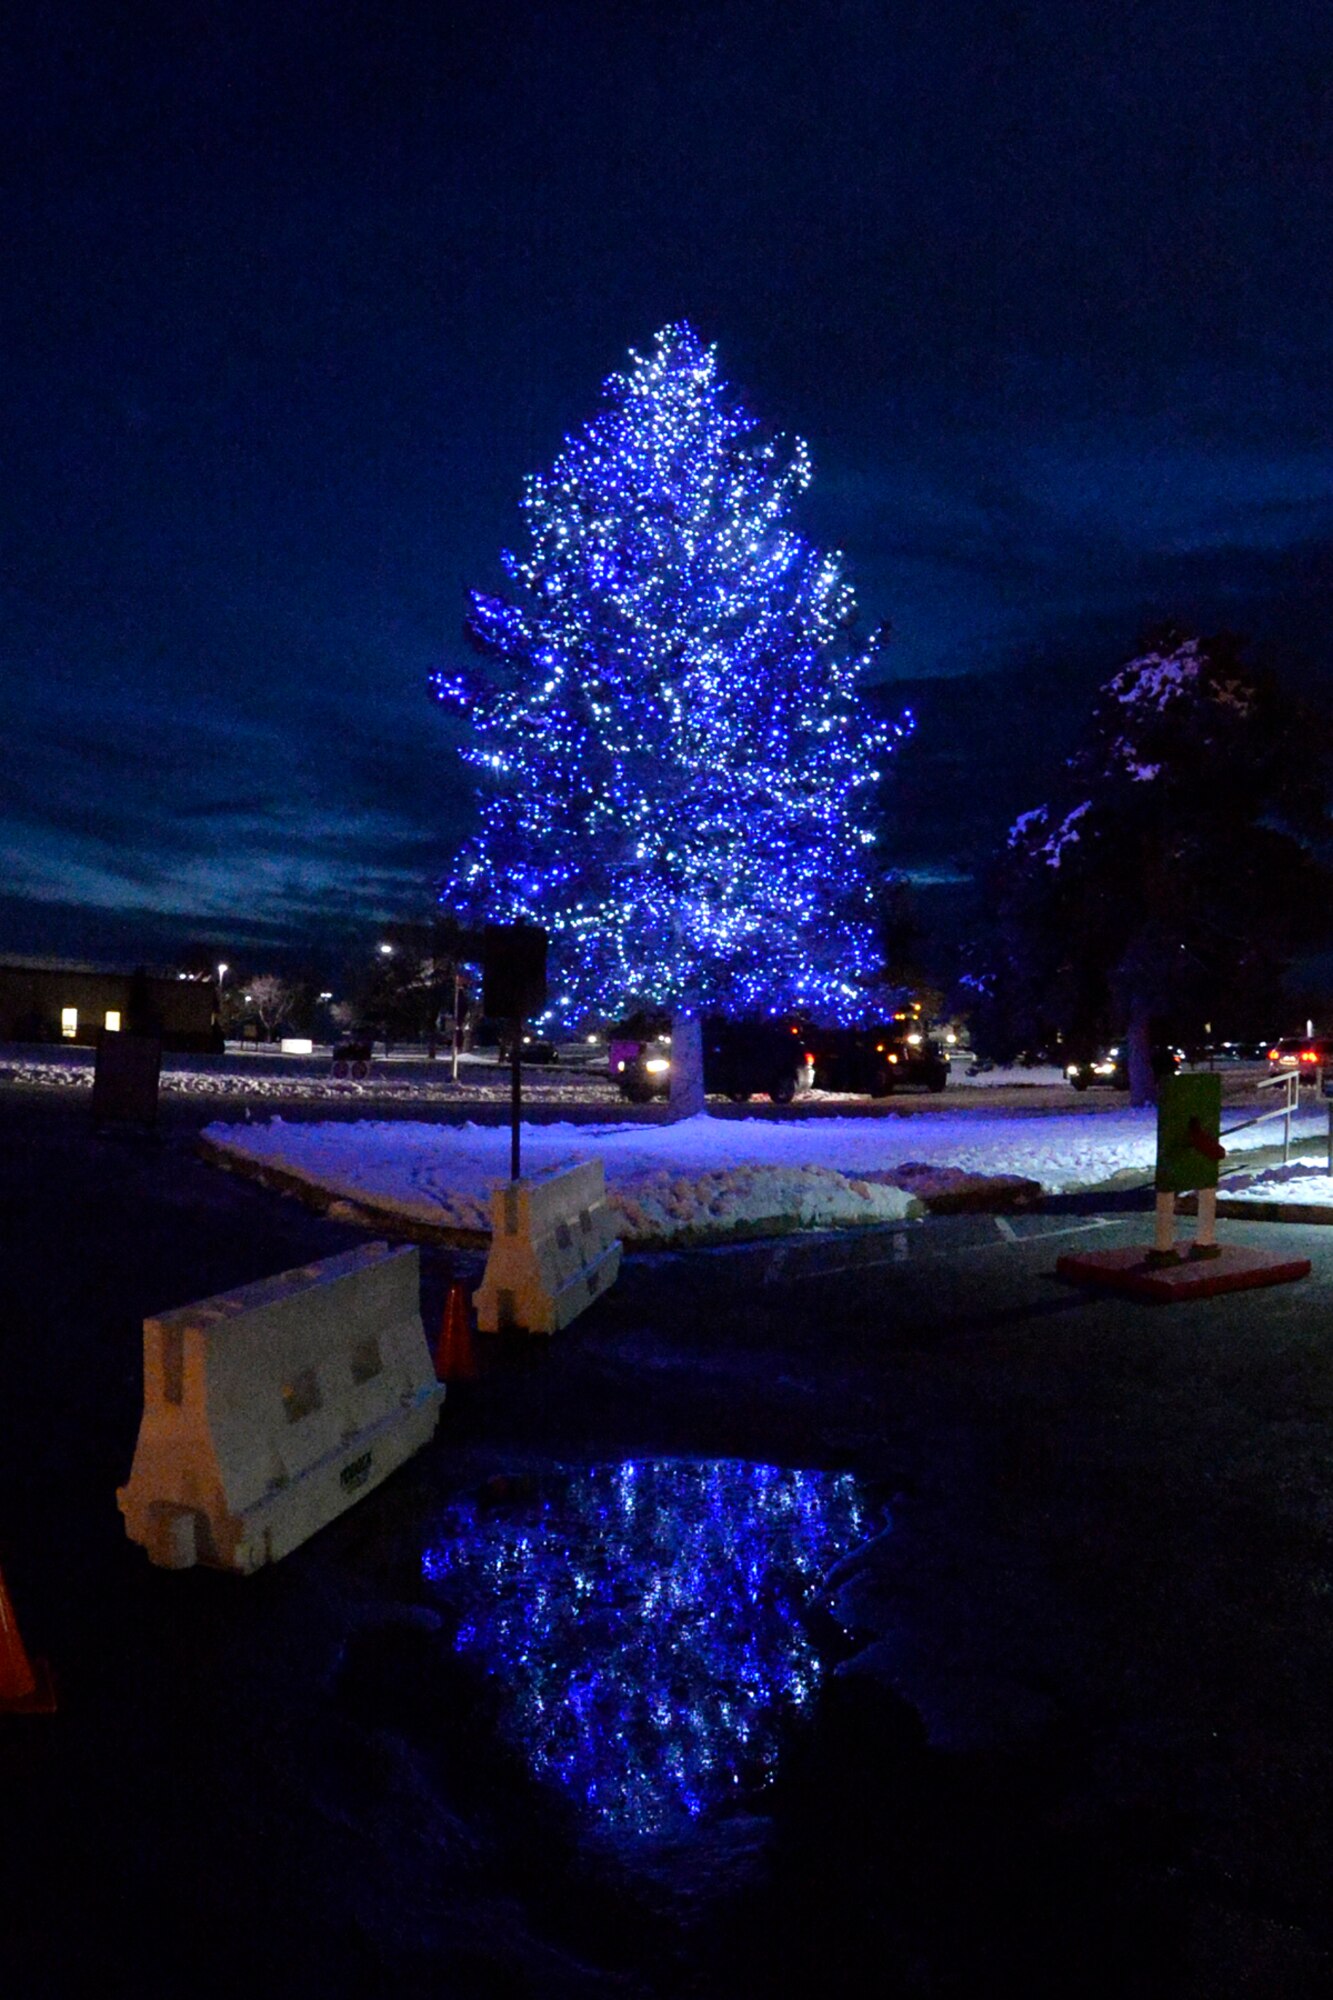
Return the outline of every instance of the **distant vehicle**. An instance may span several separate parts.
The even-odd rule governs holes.
[[[776,1104],[788,1104],[809,1077],[801,1030],[796,1024],[761,1020],[731,1021],[713,1016],[703,1023],[703,1062],[705,1091],[741,1103],[757,1095],[766,1095]],[[627,1100],[642,1103],[670,1093],[671,1027],[666,1016],[642,1014],[615,1025],[609,1032],[608,1054],[611,1077]]]
[[[1187,1045],[1184,1059],[1193,1066],[1200,1067],[1266,1060],[1270,1044],[1262,1042],[1224,1040],[1195,1042]]]
[[[797,1024],[767,1021],[729,1021],[714,1018],[703,1025],[705,1090],[721,1093],[734,1102],[746,1102],[754,1095],[767,1094],[774,1104],[790,1103],[806,1079],[807,1065],[801,1028]]]
[[[812,1057],[814,1086],[828,1091],[886,1096],[903,1087],[922,1087],[936,1094],[947,1087],[950,1063],[944,1046],[918,1030],[894,1023],[867,1027],[808,1031],[807,1046]]]
[[[636,1102],[646,1102],[669,1091],[671,1024],[669,1014],[642,1009],[607,1028],[609,1074],[625,1097]]]
[[[1126,1091],[1129,1087],[1128,1051],[1121,1045],[1116,1045],[1088,1059],[1078,1060],[1066,1064],[1065,1075],[1071,1087],[1080,1091],[1096,1085]],[[1151,1053],[1153,1076],[1159,1080],[1165,1075],[1174,1075],[1182,1059],[1182,1052],[1173,1046],[1161,1044],[1153,1046]]]
[[[1323,1069],[1333,1069],[1333,1037],[1323,1036],[1284,1038],[1267,1049],[1268,1068],[1271,1075],[1297,1072],[1303,1081],[1314,1082]]]
[[[525,1030],[522,1035],[520,1050],[520,1063],[555,1064],[560,1060],[556,1044],[549,1039]],[[513,1035],[511,1029],[506,1028],[499,1031],[497,1046],[497,1062],[504,1065],[511,1064],[513,1048]]]
[[[344,1042],[335,1046],[332,1052],[332,1074],[336,1077],[362,1079],[368,1075],[372,1058],[372,1044],[369,1038]]]

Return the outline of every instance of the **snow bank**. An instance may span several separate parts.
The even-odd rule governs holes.
[[[619,1214],[624,1241],[640,1248],[655,1242],[698,1242],[796,1228],[839,1228],[900,1220],[920,1208],[910,1194],[894,1185],[870,1183],[823,1167],[740,1167],[693,1176],[663,1169],[651,1174],[631,1176],[611,1186],[609,1204]]]
[[[1058,1087],[1069,1088],[1064,1069],[1050,1064],[1023,1066],[996,1066],[972,1076],[965,1065],[955,1062],[950,1067],[949,1088],[976,1089]]]
[[[559,1169],[596,1155],[604,1160],[610,1201],[628,1243],[697,1242],[803,1227],[843,1227],[899,1220],[920,1210],[912,1195],[897,1186],[870,1182],[817,1162],[788,1158],[751,1159],[744,1122],[730,1121],[731,1146],[715,1146],[710,1132],[680,1139],[685,1127],[524,1127],[523,1160],[528,1170]],[[286,1125],[279,1117],[264,1126],[209,1126],[202,1137],[214,1155],[283,1183],[319,1191],[352,1212],[362,1209],[440,1231],[488,1234],[490,1190],[508,1178],[509,1135],[506,1128],[389,1123]],[[707,1128],[716,1122],[704,1118],[688,1124]]]
[[[1333,1179],[1319,1166],[1292,1163],[1247,1176],[1229,1178],[1223,1183],[1220,1191],[1227,1201],[1276,1202],[1333,1210]]]
[[[551,1125],[523,1128],[523,1161],[530,1170],[560,1168],[594,1156],[603,1160],[611,1200],[624,1217],[627,1241],[694,1240],[768,1226],[806,1227],[893,1220],[912,1212],[910,1194],[880,1178],[895,1173],[914,1186],[924,1166],[1021,1176],[1055,1192],[1099,1184],[1121,1173],[1150,1173],[1155,1153],[1155,1114],[1151,1109],[1008,1116],[978,1109],[968,1112],[783,1120],[700,1117],[671,1125]],[[414,1121],[288,1124],[277,1117],[265,1125],[211,1125],[204,1135],[207,1145],[233,1164],[431,1229],[485,1232],[489,1225],[489,1192],[508,1175],[509,1135],[505,1126],[445,1126]],[[1263,1125],[1235,1137],[1237,1149],[1272,1143],[1275,1127]],[[1301,1115],[1297,1130],[1312,1134],[1323,1128],[1321,1107]]]
[[[193,1067],[189,1058],[171,1054],[161,1070],[160,1087],[163,1097],[244,1097],[279,1102],[322,1101],[418,1100],[425,1103],[448,1102],[508,1103],[510,1092],[509,1074],[490,1064],[465,1065],[457,1085],[450,1079],[447,1059],[432,1071],[423,1065],[409,1076],[372,1066],[367,1079],[334,1078],[326,1065],[314,1069],[307,1059],[291,1059],[279,1070],[280,1058],[199,1058]],[[0,1080],[35,1088],[91,1091],[94,1069],[91,1054],[80,1050],[74,1059],[11,1057],[0,1063]],[[572,1069],[562,1074],[534,1078],[525,1070],[522,1091],[527,1102],[554,1103],[585,1095],[607,1079]]]

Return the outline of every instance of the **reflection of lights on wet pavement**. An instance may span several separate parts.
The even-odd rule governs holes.
[[[573,1793],[610,1830],[622,1834],[663,1835],[767,1782],[775,1768],[781,1720],[811,1701],[821,1666],[803,1623],[827,1571],[880,1524],[852,1476],[799,1471],[735,1461],[643,1460],[565,1473],[544,1482],[538,1497],[500,1512],[471,1501],[455,1504],[438,1521],[422,1570],[460,1609],[456,1648],[503,1682],[511,1698],[509,1729],[539,1775]]]

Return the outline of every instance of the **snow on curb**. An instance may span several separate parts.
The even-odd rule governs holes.
[[[1293,1161],[1286,1166],[1276,1165],[1251,1175],[1239,1174],[1223,1180],[1219,1185],[1218,1216],[1261,1221],[1333,1225],[1333,1179],[1323,1167]],[[1192,1198],[1180,1203],[1185,1213],[1195,1210]]]
[[[260,1069],[256,1058],[256,1067],[181,1067],[181,1057],[173,1057],[160,1073],[160,1092],[166,1098],[246,1097],[277,1102],[397,1100],[437,1103],[508,1103],[510,1094],[509,1077],[472,1064],[456,1084],[446,1073],[447,1062],[437,1071],[407,1077],[373,1068],[365,1079],[335,1078],[328,1071],[297,1068],[283,1074]],[[90,1092],[95,1074],[92,1060],[44,1061],[18,1057],[0,1063],[0,1081],[41,1089]],[[529,1103],[564,1103],[605,1078],[571,1070],[556,1078],[532,1078],[525,1071],[522,1090]]]
[[[523,1161],[528,1170],[555,1170],[594,1156],[604,1161],[609,1196],[623,1217],[629,1244],[707,1242],[792,1228],[837,1227],[898,1220],[920,1211],[912,1197],[943,1207],[950,1189],[966,1189],[987,1206],[995,1206],[997,1176],[1057,1193],[1149,1176],[1155,1153],[1155,1115],[1151,1110],[1000,1115],[979,1106],[966,1112],[782,1119],[700,1117],[666,1125],[557,1123],[523,1128]],[[277,1116],[264,1124],[209,1125],[201,1143],[209,1156],[255,1176],[427,1239],[484,1242],[489,1232],[489,1191],[507,1178],[509,1137],[505,1126],[397,1121],[287,1123]],[[1240,1135],[1241,1145],[1263,1145],[1267,1130],[1262,1126]]]
[[[809,1228],[844,1228],[896,1221],[921,1212],[921,1204],[901,1188],[856,1178],[822,1167],[786,1168],[743,1166],[690,1178],[664,1169],[611,1186],[608,1204],[620,1215],[622,1239],[631,1247],[692,1245]]]
[[[277,1118],[266,1127],[208,1127],[199,1146],[206,1159],[317,1202],[329,1213],[425,1239],[477,1246],[490,1240],[490,1191],[506,1177],[482,1170],[478,1155],[494,1153],[497,1138],[507,1151],[508,1133],[491,1128],[388,1125],[286,1126]],[[869,1226],[902,1220],[922,1213],[922,1203],[901,1187],[819,1166],[743,1164],[694,1171],[631,1164],[626,1172],[607,1159],[609,1205],[618,1214],[623,1241],[633,1248],[683,1247],[778,1234],[800,1229]],[[561,1166],[603,1150],[592,1143],[570,1145],[570,1128],[558,1128],[565,1137],[558,1157],[539,1164]],[[470,1155],[450,1140],[485,1140]]]

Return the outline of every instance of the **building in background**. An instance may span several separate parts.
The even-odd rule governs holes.
[[[214,979],[136,970],[127,973],[58,960],[20,959],[0,963],[0,1042],[65,1043],[92,1047],[104,1030],[160,1034],[165,1049],[221,1054],[224,1044],[219,1022],[217,989]]]

